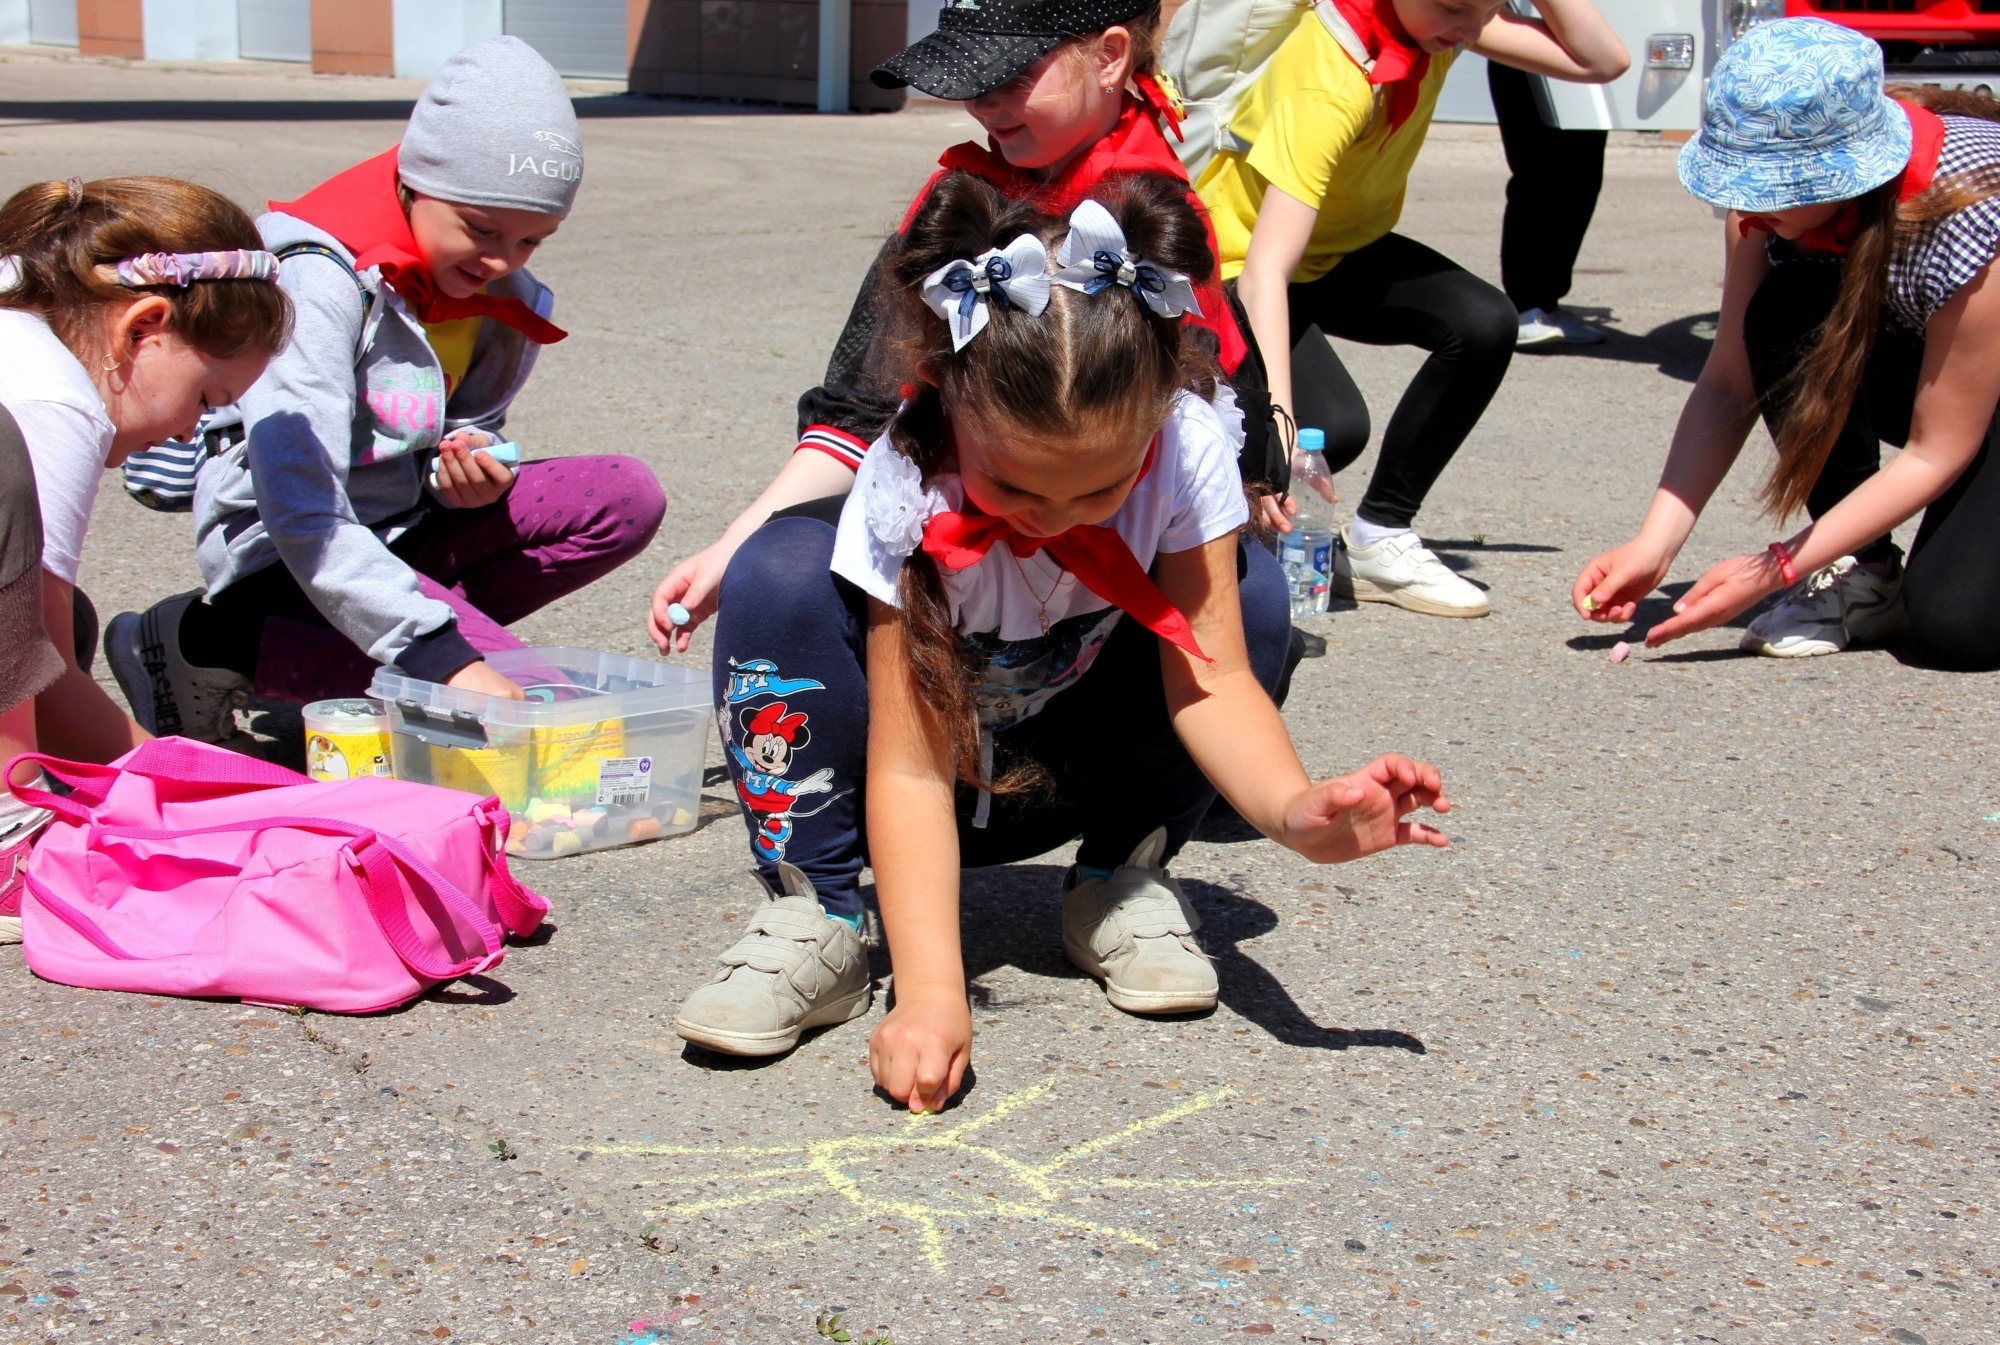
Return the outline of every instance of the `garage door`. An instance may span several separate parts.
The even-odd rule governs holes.
[[[78,29],[76,0],[29,0],[29,40],[34,43],[74,47],[78,45]]]
[[[309,62],[312,56],[310,12],[311,0],[238,0],[239,50],[242,58]]]
[[[506,0],[503,13],[504,32],[519,37],[537,49],[559,72],[566,75],[620,79],[627,77],[627,0]]]

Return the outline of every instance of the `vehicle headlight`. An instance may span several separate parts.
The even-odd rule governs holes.
[[[1718,51],[1741,37],[1753,26],[1785,17],[1785,0],[1719,0]]]

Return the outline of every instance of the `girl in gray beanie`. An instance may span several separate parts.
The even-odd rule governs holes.
[[[665,505],[651,470],[628,456],[589,456],[513,465],[495,453],[507,409],[531,373],[539,348],[566,335],[548,320],[553,298],[523,267],[570,212],[583,170],[577,120],[559,75],[526,43],[506,36],[461,50],[427,86],[399,145],[348,170],[257,221],[299,317],[291,344],[239,403],[204,423],[208,458],[196,484],[198,558],[207,584],[120,623],[140,684],[123,688],[148,728],[214,740],[233,732],[232,704],[252,693],[299,702],[363,693],[379,663],[459,688],[518,698],[522,691],[481,661],[484,653],[521,644],[503,627],[589,583],[645,549]]]

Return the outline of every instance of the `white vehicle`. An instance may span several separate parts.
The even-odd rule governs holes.
[[[1863,31],[1883,44],[1890,80],[2000,89],[2000,4],[1993,0],[1595,0],[1633,56],[1631,70],[1610,84],[1588,85],[1531,77],[1549,123],[1567,129],[1691,132],[1698,126],[1704,82],[1722,51],[1753,24],[1786,17],[1816,16]],[[1456,60],[1435,112],[1438,121],[1493,122],[1483,59],[1468,53]],[[1526,0],[1514,0],[1522,12],[1533,13]]]

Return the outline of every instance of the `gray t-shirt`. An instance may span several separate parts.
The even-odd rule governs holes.
[[[0,405],[0,714],[46,690],[64,670],[64,662],[47,636],[43,620],[42,567],[43,536],[35,475],[23,438],[11,414]]]

